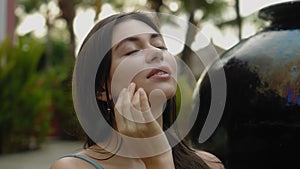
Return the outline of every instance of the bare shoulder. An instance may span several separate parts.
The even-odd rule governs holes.
[[[65,158],[61,158],[55,161],[50,167],[50,169],[80,169],[84,168],[88,169],[91,167],[88,165],[83,161],[79,159],[70,157],[63,157]]]
[[[70,169],[72,168],[74,163],[71,161],[74,161],[74,159],[66,157],[67,158],[62,158],[57,160],[51,165],[50,169]]]
[[[208,152],[199,150],[196,150],[196,154],[203,159],[206,164],[212,169],[225,169],[224,165],[223,164],[219,158],[212,154]]]

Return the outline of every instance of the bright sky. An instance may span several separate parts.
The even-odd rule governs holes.
[[[226,49],[228,49],[239,42],[235,32],[229,29],[225,29],[221,33],[213,24],[207,24],[203,26],[201,31],[202,35],[198,33],[197,37],[201,37],[205,36],[209,39],[212,39],[214,43]],[[78,46],[82,43],[83,39],[94,24],[93,19],[96,13],[92,10],[86,10],[80,9],[77,11],[77,15],[74,21],[74,31],[77,38],[77,42]],[[40,14],[36,13],[35,14],[29,15],[23,18],[21,18],[22,22],[17,29],[17,33],[21,35],[33,31],[36,36],[42,36],[46,33],[45,22],[44,18]],[[287,0],[240,0],[240,8],[242,16],[247,16],[257,11],[262,8],[271,4],[289,1]],[[166,38],[167,46],[171,53],[176,54],[180,52],[183,47],[182,43],[178,43],[178,39],[177,41],[171,38]],[[185,32],[171,27],[167,25],[162,27],[162,32],[167,30],[169,34],[176,35],[176,38],[184,39],[185,35]],[[106,4],[102,6],[102,11],[100,14],[100,19],[107,17],[115,12],[110,5]],[[248,23],[249,24],[244,25],[243,32],[243,37],[248,37],[255,34],[256,30],[254,26]],[[204,47],[210,41],[203,41],[203,38],[200,40],[196,38],[196,41],[193,43],[192,48]],[[179,7],[175,3],[170,4],[170,5],[174,11]],[[54,7],[52,12],[56,13],[58,9]],[[145,0],[139,0],[140,3],[145,3]]]
[[[252,13],[259,10],[260,9],[267,6],[271,4],[275,4],[275,3],[291,1],[292,0],[240,0],[240,5],[241,15],[243,16],[247,16]]]

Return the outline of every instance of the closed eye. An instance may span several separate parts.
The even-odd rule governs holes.
[[[136,50],[132,50],[126,53],[125,56],[128,56],[136,53],[137,52],[141,51],[137,49]],[[164,46],[158,46],[160,47],[155,47],[162,50],[169,50]]]
[[[133,51],[129,51],[129,52],[124,55],[126,56],[131,55],[135,53],[141,51],[139,50],[131,50]]]

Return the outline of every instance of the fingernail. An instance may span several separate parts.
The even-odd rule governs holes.
[[[139,92],[142,96],[143,94],[144,96],[145,92],[143,88],[139,88]]]
[[[135,86],[135,83],[133,82],[131,82],[129,86],[130,88]]]

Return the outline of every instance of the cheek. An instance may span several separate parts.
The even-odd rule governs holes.
[[[145,89],[146,91],[145,86],[147,86],[147,82],[146,84],[145,79],[143,79],[140,77],[139,76],[141,75],[138,74],[135,76],[134,77],[132,80],[132,83],[133,81],[136,85],[136,87],[137,89],[141,87]],[[147,91],[146,92],[147,94]]]
[[[143,66],[143,64],[139,63],[139,60],[137,59],[133,59],[129,57],[116,62],[113,62],[112,65],[110,72],[111,86],[112,91],[111,91],[113,96],[116,97],[118,96],[120,92],[123,88],[127,88],[138,72],[140,72]]]
[[[153,92],[153,91],[158,90],[162,91],[167,99],[169,99],[175,95],[176,94],[177,86],[177,82],[175,79],[171,79],[167,81],[161,82],[153,82],[149,81],[146,79],[142,77],[139,76],[141,75],[136,75],[138,76],[134,77],[132,81],[137,84],[137,89],[141,87],[144,89],[148,96]]]

